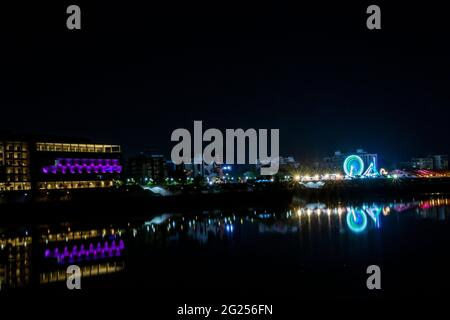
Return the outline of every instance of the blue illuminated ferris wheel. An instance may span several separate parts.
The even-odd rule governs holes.
[[[345,160],[343,166],[344,171],[347,176],[353,177],[360,176],[363,174],[364,168],[364,163],[361,157],[357,155],[349,155]]]
[[[367,169],[365,169],[365,165],[363,160],[360,156],[356,155],[349,155],[344,161],[343,168],[346,176],[353,178],[358,177],[373,177],[380,176],[376,168],[376,159],[374,158],[370,160]]]

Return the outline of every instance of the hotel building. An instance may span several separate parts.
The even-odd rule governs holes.
[[[66,142],[53,142],[34,140],[35,141],[0,140],[0,191],[43,190],[95,188],[105,188],[113,186],[113,181],[119,178],[122,171],[121,158],[121,149],[119,145]]]

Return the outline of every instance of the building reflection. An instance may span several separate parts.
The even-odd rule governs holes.
[[[106,262],[94,263],[86,265],[81,266],[80,268],[82,276],[82,279],[93,277],[102,276],[123,271],[124,271],[125,265],[124,261],[116,261],[112,262]],[[39,284],[47,284],[57,282],[66,281],[67,277],[66,268],[60,268],[40,273]]]
[[[30,236],[24,235],[25,236],[10,237],[6,238],[2,237],[0,241],[0,288],[18,288],[26,286],[30,282],[31,276],[31,272],[32,240]]]
[[[124,231],[112,228],[92,229],[78,229],[74,230],[70,227],[58,226],[56,231],[41,227],[34,230],[30,236],[28,231],[14,230],[8,230],[8,234],[2,233],[0,240],[0,289],[5,290],[63,281],[67,279],[67,267],[72,264],[80,266],[83,279],[124,271],[125,265],[123,254],[125,250],[125,242],[121,237]],[[24,236],[13,235],[16,233],[25,233]]]
[[[329,206],[323,203],[308,203],[301,206],[295,206],[287,210],[270,212],[265,211],[251,210],[244,212],[206,212],[200,215],[164,215],[156,217],[151,221],[146,222],[143,231],[154,235],[152,244],[156,244],[163,239],[170,241],[179,241],[184,238],[192,239],[204,244],[211,239],[219,239],[232,238],[248,227],[254,225],[259,234],[274,233],[285,234],[302,232],[302,228],[307,228],[314,224],[322,225],[355,234],[363,233],[369,230],[381,229],[383,218],[395,213],[399,214],[405,211],[412,212],[419,218],[446,220],[450,214],[449,198],[403,202],[367,203],[345,206],[341,205]],[[240,227],[245,224],[244,228]]]
[[[67,276],[66,270],[68,265],[76,264],[80,266],[82,278],[89,278],[124,271],[125,263],[122,256],[125,249],[125,242],[122,236],[127,232],[126,229],[109,228],[80,230],[69,227],[53,233],[49,230],[40,236],[40,247],[42,248],[39,252],[42,264],[42,269],[39,275],[39,284],[65,281]]]
[[[238,239],[254,239],[254,235],[273,235],[277,236],[316,233],[322,237],[321,231],[334,232],[338,235],[347,234],[358,237],[369,232],[377,232],[383,229],[383,224],[393,216],[407,214],[417,219],[448,220],[450,212],[450,199],[442,198],[423,200],[348,204],[302,203],[283,210],[265,210],[253,209],[237,211],[223,211],[219,210],[185,214],[165,213],[146,221],[138,220],[114,227],[110,225],[93,227],[79,226],[72,224],[63,224],[55,226],[37,226],[31,231],[22,229],[0,229],[0,288],[10,289],[45,285],[65,281],[67,266],[75,264],[80,266],[83,278],[93,278],[126,271],[128,255],[139,255],[152,250],[180,244],[184,241],[193,241],[202,246],[212,241],[232,241]]]

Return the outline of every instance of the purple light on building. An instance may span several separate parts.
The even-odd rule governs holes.
[[[55,174],[60,173],[64,174],[68,173],[68,171],[72,174],[78,173],[79,174],[85,173],[89,174],[94,173],[122,173],[122,167],[119,163],[119,159],[81,159],[63,158],[59,158],[55,160],[55,165],[46,166],[42,167],[41,171],[45,174],[49,174],[50,173]]]

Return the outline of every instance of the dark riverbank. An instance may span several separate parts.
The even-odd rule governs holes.
[[[101,221],[105,219],[117,221],[126,221],[130,218],[147,218],[152,215],[167,212],[186,212],[194,210],[207,210],[212,208],[231,209],[254,207],[261,207],[282,208],[287,206],[292,202],[293,190],[271,188],[266,190],[252,191],[234,191],[218,193],[195,193],[166,196],[156,196],[146,192],[109,192],[102,190],[92,190],[80,193],[74,193],[62,200],[35,201],[8,203],[1,204],[0,209],[2,213],[1,223],[44,223],[59,222],[64,220],[79,221]]]
[[[166,196],[156,195],[149,191],[145,191],[138,187],[117,189],[101,190],[55,191],[42,194],[20,193],[13,195],[6,195],[12,200],[7,199],[3,193],[0,209],[2,215],[0,223],[33,223],[58,222],[66,220],[77,221],[101,221],[106,218],[119,221],[125,221],[130,218],[147,218],[153,215],[168,212],[189,212],[193,210],[224,209],[233,209],[255,207],[285,208],[291,204],[293,198],[306,202],[312,202],[335,203],[343,201],[368,201],[392,198],[417,198],[424,197],[434,194],[450,194],[450,179],[434,179],[393,179],[329,181],[320,189],[307,188],[301,185],[290,183],[271,183],[257,188],[243,184],[228,186],[219,192],[185,190],[174,195]]]
[[[351,200],[374,200],[388,198],[419,197],[423,195],[438,194],[442,193],[446,194],[450,193],[450,178],[424,178],[416,179],[412,178],[410,179],[366,179],[339,181],[328,181],[321,189],[314,189],[301,186],[297,190],[296,195],[307,201],[314,201],[331,202]]]

